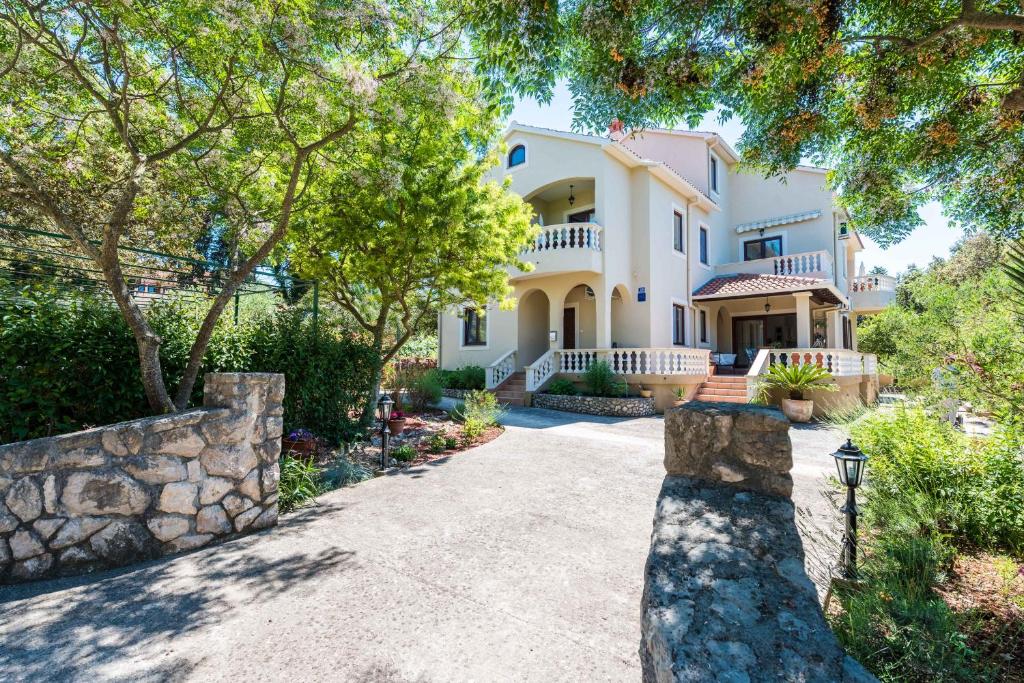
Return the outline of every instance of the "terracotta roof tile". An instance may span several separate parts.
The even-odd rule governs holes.
[[[827,281],[815,278],[765,274],[736,274],[716,277],[710,280],[695,291],[693,296],[728,295],[739,296],[760,294],[777,291],[791,291],[803,288],[810,288],[827,286]]]

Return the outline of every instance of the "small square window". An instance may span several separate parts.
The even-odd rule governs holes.
[[[683,215],[679,212],[673,212],[673,242],[674,250],[678,252],[685,252],[685,221]]]
[[[485,315],[475,308],[467,307],[463,313],[463,346],[481,346],[486,345],[486,326]]]
[[[685,329],[686,309],[683,305],[673,304],[673,345],[685,345]]]
[[[700,242],[699,245],[699,250],[700,264],[709,265],[708,244],[708,228],[701,226],[699,233]]]

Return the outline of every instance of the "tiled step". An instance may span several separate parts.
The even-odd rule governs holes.
[[[727,388],[711,387],[704,385],[699,389],[699,393],[709,395],[747,397],[747,392],[745,388]]]

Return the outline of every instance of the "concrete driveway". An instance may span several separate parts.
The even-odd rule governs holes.
[[[654,506],[663,474],[661,418],[618,420],[520,408],[507,414],[508,432],[491,443],[444,461],[323,495],[318,507],[283,517],[278,528],[223,545],[121,571],[0,589],[0,668],[4,680],[94,680],[569,681],[638,681],[639,603]],[[817,491],[833,464],[827,454],[838,445],[839,435],[822,429],[794,429],[796,504],[827,511]]]

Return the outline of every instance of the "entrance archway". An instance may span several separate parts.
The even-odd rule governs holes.
[[[519,299],[517,315],[518,342],[518,363],[519,369],[532,363],[549,349],[548,333],[550,304],[547,295],[541,290],[535,289],[526,293]]]

